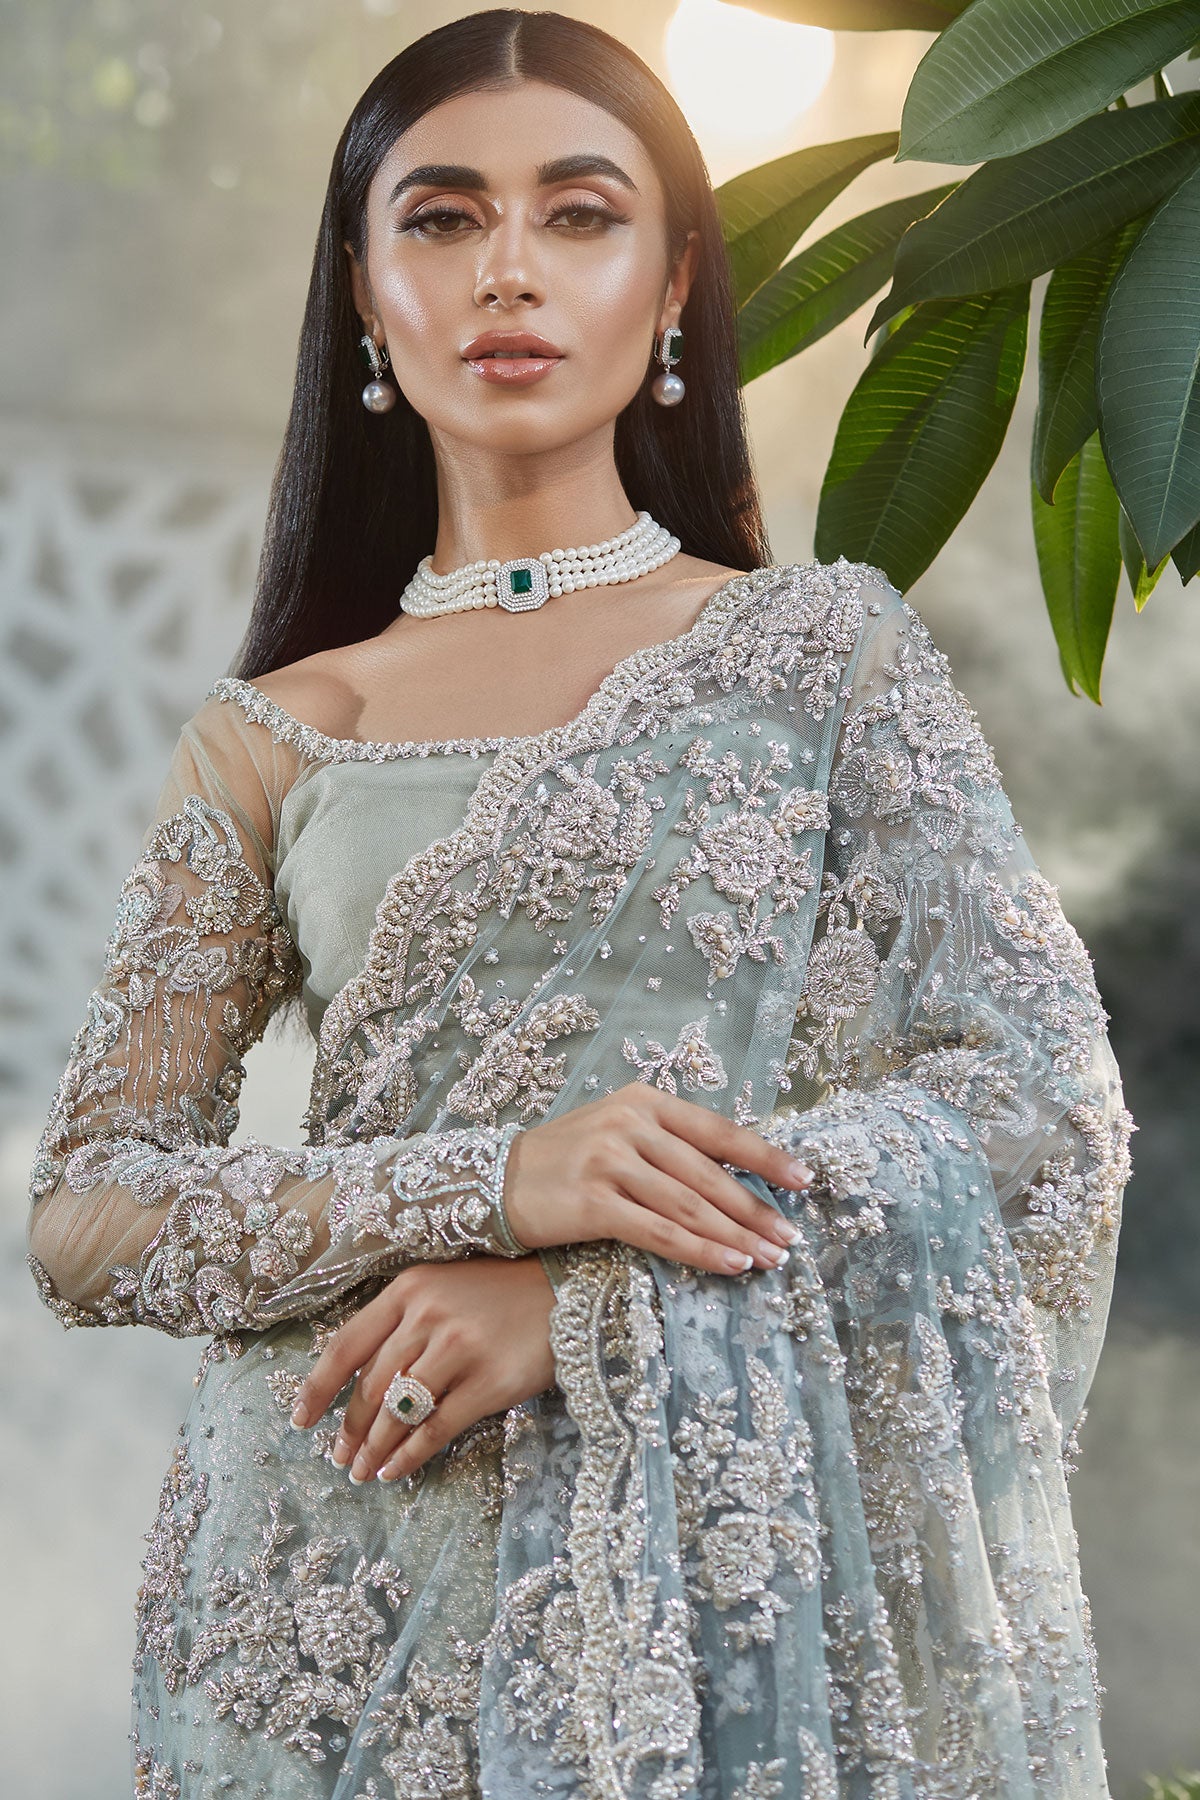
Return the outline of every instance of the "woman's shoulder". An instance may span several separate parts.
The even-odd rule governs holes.
[[[371,685],[370,660],[378,645],[379,638],[323,650],[250,679],[223,675],[212,684],[206,704],[236,715],[241,732],[257,741],[290,748],[297,773],[301,764],[377,757],[379,745],[361,740],[358,732],[365,696]]]
[[[244,709],[264,723],[274,714],[306,721],[312,730],[333,740],[351,736],[361,700],[355,677],[362,651],[359,644],[321,650],[287,665],[249,678],[223,677],[215,683],[210,696],[218,701],[226,697],[241,701]]]

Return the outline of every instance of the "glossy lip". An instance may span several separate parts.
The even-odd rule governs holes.
[[[481,334],[469,342],[462,353],[463,358],[468,361],[485,356],[490,351],[500,349],[527,350],[532,358],[558,358],[563,354],[551,343],[535,334],[518,331],[506,332],[494,330]]]
[[[491,384],[525,386],[537,381],[557,367],[562,358],[556,356],[551,358],[482,358],[468,361],[466,366],[483,380]]]

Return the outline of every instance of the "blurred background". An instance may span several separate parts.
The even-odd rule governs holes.
[[[0,1178],[4,1181],[2,1503],[5,1581],[3,1791],[48,1800],[120,1800],[128,1794],[128,1700],[138,1568],[202,1344],[147,1331],[65,1332],[39,1304],[23,1260],[27,1178],[35,1143],[101,961],[121,878],[136,852],[178,730],[231,660],[247,617],[270,475],[285,422],[313,245],[333,149],[350,107],[377,69],[409,41],[467,8],[387,0],[42,0],[0,11],[0,140],[4,253],[0,261],[0,832],[5,900],[0,931]],[[1040,594],[1029,517],[1027,458],[1035,385],[1027,379],[1008,442],[956,537],[911,593],[980,717],[1033,850],[1092,951],[1138,1132],[1109,1328],[1071,1489],[1105,1692],[1104,1733],[1115,1800],[1145,1795],[1144,1773],[1200,1764],[1196,1682],[1200,1579],[1200,1209],[1197,1204],[1200,933],[1200,599],[1168,568],[1140,619],[1123,582],[1100,707],[1067,694]],[[673,88],[707,157],[714,183],[802,145],[896,128],[911,73],[931,40],[921,33],[827,34],[702,0],[610,0],[564,8],[627,41]],[[865,360],[866,307],[833,334],[747,388],[755,458],[777,562],[810,560],[817,496],[840,410]],[[249,1054],[241,1134],[298,1144],[313,1046],[275,1033]],[[818,228],[963,172],[914,163],[873,168],[821,219]]]

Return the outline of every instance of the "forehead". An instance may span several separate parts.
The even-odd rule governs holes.
[[[490,189],[532,187],[540,165],[590,151],[610,159],[629,177],[645,200],[652,202],[660,193],[656,173],[641,140],[609,111],[580,95],[547,83],[523,79],[503,87],[462,93],[431,108],[392,144],[371,181],[371,202],[385,205],[395,183],[420,164],[466,165],[481,171]]]

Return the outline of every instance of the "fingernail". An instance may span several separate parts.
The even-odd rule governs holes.
[[[804,1232],[802,1227],[798,1225],[786,1224],[785,1221],[786,1238],[788,1243],[795,1244],[801,1242],[804,1236]]]
[[[385,1468],[381,1468],[377,1473],[377,1480],[388,1482],[398,1479],[400,1472],[399,1470],[390,1471]]]
[[[355,1471],[366,1471],[368,1464],[360,1457],[355,1459],[349,1478],[354,1485],[364,1485],[370,1478],[369,1473],[357,1472]]]
[[[725,1263],[729,1268],[740,1272],[749,1269],[753,1264],[753,1257],[749,1255],[730,1249],[725,1254]]]
[[[298,1428],[303,1428],[308,1424],[309,1416],[307,1407],[298,1401],[291,1415],[291,1424]]]
[[[791,1158],[788,1163],[789,1178],[799,1183],[810,1183],[814,1177],[814,1171],[801,1160]]]
[[[789,1261],[789,1252],[765,1239],[760,1239],[758,1245],[759,1254],[775,1265],[781,1266]]]
[[[340,1468],[345,1467],[350,1460],[350,1449],[348,1443],[339,1435],[335,1441],[331,1454],[333,1462]]]

